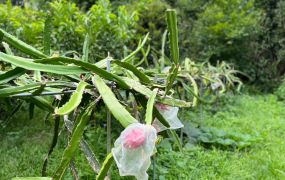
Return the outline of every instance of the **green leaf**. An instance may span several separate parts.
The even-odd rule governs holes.
[[[170,34],[169,33],[170,45],[170,50],[172,59],[176,66],[177,65],[179,64],[179,55],[178,38],[177,20],[176,11],[173,9],[168,9],[166,12],[167,18],[167,22],[168,30]]]
[[[120,77],[105,70],[100,68],[93,64],[70,58],[62,57],[56,57],[52,58],[48,58],[36,61],[36,62],[45,63],[63,62],[64,63],[72,63],[76,65],[86,69],[108,80],[116,82],[119,85],[123,88],[125,89],[129,89],[129,87]]]
[[[35,96],[40,94],[45,90],[46,84],[43,83],[38,89],[31,93],[34,95],[35,95]]]
[[[1,89],[0,90],[0,97],[7,97],[21,93],[30,91],[36,89],[40,88],[43,84],[44,83],[32,83],[34,84],[29,84],[21,86],[13,86]],[[47,87],[56,86],[61,86],[65,85],[64,83],[52,82],[47,82],[45,83]]]
[[[39,71],[34,71],[34,79],[37,81],[41,82],[41,72]]]
[[[165,119],[160,113],[154,105],[153,114],[153,116],[157,118],[165,127],[169,128],[170,126],[168,122],[168,121],[165,120]],[[139,102],[146,110],[147,105],[146,101],[147,101],[146,97],[143,95],[139,94],[135,94],[135,98],[137,102]]]
[[[215,98],[214,98],[210,101],[205,100],[198,96],[189,86],[182,82],[183,87],[187,92],[191,94],[195,97],[201,102],[207,104],[213,104],[211,103],[215,102]]]
[[[4,36],[4,34],[1,30],[0,32],[0,42],[3,42]]]
[[[15,68],[6,72],[2,74],[0,74],[0,84],[3,84],[8,82],[12,80],[17,78],[22,75],[26,72],[26,70],[18,67]]]
[[[183,148],[180,140],[178,136],[175,131],[171,130],[169,130],[169,131],[173,137],[178,147],[180,152],[183,152]]]
[[[56,171],[53,176],[53,179],[59,180],[62,179],[65,172],[68,166],[74,155],[74,154],[78,147],[80,142],[83,135],[84,129],[92,113],[92,111],[95,105],[95,103],[91,103],[88,107],[83,113],[82,116],[79,116],[80,118],[77,125],[74,129],[70,140],[68,144],[68,145],[64,151],[62,159]]]
[[[18,94],[24,92],[25,92],[39,88],[42,84],[43,83],[36,83],[34,84],[30,84],[22,86],[18,86],[14,87],[13,86],[6,88],[0,89],[0,97],[8,97],[12,95]]]
[[[110,57],[106,57],[106,58],[99,61],[95,63],[96,66],[100,68],[106,68],[107,64],[107,61],[112,61],[112,58]]]
[[[116,119],[125,127],[127,127],[129,124],[137,122],[137,120],[133,117],[131,115],[119,102],[112,91],[111,90],[100,77],[95,75],[92,79],[93,82],[102,97],[103,100],[106,105]]]
[[[100,170],[101,167],[100,166],[98,159],[95,155],[87,142],[86,142],[83,137],[81,141],[80,140],[80,145],[81,149],[85,156],[90,166],[93,170],[95,172],[98,174]],[[64,117],[64,122],[66,127],[69,132],[72,133],[73,127],[74,127],[73,123],[69,120],[65,118]]]
[[[68,114],[74,110],[81,102],[83,94],[85,88],[88,84],[87,82],[81,81],[78,85],[76,90],[71,96],[69,101],[61,107],[55,109],[55,114],[60,115],[64,115]]]
[[[140,80],[142,83],[149,84],[151,83],[151,80],[143,73],[139,70],[133,65],[129,63],[120,61],[114,61],[112,62],[124,68],[129,70],[135,74]]]
[[[42,97],[36,96],[32,96],[31,98],[30,96],[30,101],[36,105],[38,107],[42,109],[51,113],[55,112],[54,111],[54,108],[47,100]]]
[[[44,55],[45,53],[48,57],[50,55],[51,45],[51,41],[52,25],[52,19],[50,14],[48,14],[44,24],[44,34],[43,39]]]
[[[150,33],[146,34],[146,35],[143,40],[138,46],[136,49],[137,50],[135,50],[123,59],[120,61],[125,62],[127,62],[139,52],[146,42],[148,38],[149,34]]]
[[[31,103],[29,105],[29,119],[33,119],[34,116],[34,112],[35,104]]]
[[[103,163],[102,168],[101,168],[99,173],[96,178],[96,180],[104,180],[104,179],[106,176],[114,160],[112,153],[109,153],[105,159]]]
[[[193,103],[192,102],[193,106],[194,108],[196,106],[198,102],[198,98],[197,98],[199,95],[199,91],[198,86],[195,80],[190,74],[186,74],[186,77],[190,80],[192,87],[193,85],[194,92],[195,96],[194,94]]]
[[[147,124],[151,125],[153,117],[152,118],[153,111],[153,107],[155,102],[155,98],[157,94],[158,90],[159,89],[154,89],[147,103],[147,105],[145,119],[146,124]]]
[[[170,68],[167,78],[167,81],[165,91],[165,97],[169,91],[172,87],[178,73],[179,68],[180,67],[175,65],[175,64],[172,64],[171,70]]]
[[[42,176],[46,176],[47,172],[46,173],[47,169],[48,161],[49,157],[52,153],[57,143],[59,134],[60,117],[58,116],[54,116],[54,128],[52,141],[50,146],[49,149],[48,153],[45,158],[44,161],[42,169]]]
[[[152,93],[151,89],[150,89],[146,86],[139,83],[139,82],[129,78],[123,77],[122,79],[127,83],[129,87],[139,93],[147,97],[147,98],[151,98],[150,97]],[[170,106],[183,107],[191,107],[191,103],[181,100],[176,99],[171,97],[163,97],[157,96],[157,101],[163,104],[170,105]]]
[[[3,42],[2,43],[6,53],[10,55],[13,55],[13,53],[11,49],[7,43]]]
[[[86,73],[86,71],[79,67],[75,66],[71,66],[55,65],[44,64],[32,62],[32,60],[30,59],[14,56],[5,54],[0,52],[0,59],[3,61],[10,63],[14,65],[25,69],[30,70],[40,71],[53,73],[58,74],[62,74],[66,75],[73,74],[77,74]]]
[[[14,177],[16,178],[12,178],[12,180],[52,180],[52,178],[50,177]]]
[[[88,32],[85,37],[83,48],[83,53],[82,60],[86,62],[88,62],[89,52],[89,46],[90,40]]]
[[[164,69],[165,65],[165,46],[166,42],[167,30],[165,30],[165,32],[163,34],[162,38],[161,53],[161,58],[159,59],[160,65],[160,72]]]
[[[47,57],[47,56],[38,50],[31,46],[20,40],[14,36],[8,33],[2,29],[0,27],[0,31],[2,35],[3,33],[3,41],[7,42],[10,45],[24,53],[32,56],[38,58],[43,58]]]
[[[166,13],[167,15],[167,22],[169,34],[170,44],[170,50],[172,59],[174,63],[171,68],[168,74],[166,87],[165,90],[165,97],[169,91],[172,87],[176,77],[178,73],[179,67],[179,57],[178,38],[177,19],[176,15],[176,11],[172,9],[168,9]]]

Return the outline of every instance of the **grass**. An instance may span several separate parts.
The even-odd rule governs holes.
[[[285,136],[285,103],[277,100],[276,96],[272,95],[255,96],[243,95],[239,95],[228,98],[222,104],[218,104],[212,107],[203,107],[204,111],[198,112],[190,112],[182,119],[198,121],[204,125],[218,128],[228,132],[236,132],[244,134],[257,135],[262,139],[250,147],[242,150],[222,149],[216,147],[206,148],[200,145],[194,146],[185,146],[183,154],[177,151],[171,150],[171,145],[165,139],[158,149],[159,153],[155,160],[155,179],[262,179],[285,179],[285,144],[284,140]],[[18,176],[40,176],[42,164],[50,143],[53,129],[51,125],[45,125],[41,119],[29,120],[21,115],[25,112],[23,110],[15,116],[23,118],[14,119],[7,128],[0,133],[1,140],[0,157],[0,179],[6,180]],[[55,169],[60,159],[66,140],[61,138],[59,143],[49,162],[49,175]],[[82,170],[80,173],[82,179],[90,179],[94,177],[87,165],[81,165],[85,163],[84,158],[80,157],[75,160]],[[65,179],[72,179],[68,172]],[[153,171],[151,167],[149,173],[152,177]],[[117,179],[115,175],[112,179]],[[96,143],[93,138],[92,142]]]
[[[25,108],[16,114],[17,119],[12,119],[12,122],[9,123],[9,126],[2,130],[0,134],[1,141],[0,156],[0,179],[6,180],[10,179],[14,177],[21,177],[40,176],[43,163],[45,157],[51,142],[53,128],[44,124],[42,119],[38,119],[30,120],[26,117]],[[56,151],[53,155],[57,155],[57,160],[60,156]],[[55,158],[51,158],[51,162],[52,160]],[[55,167],[50,167],[53,169]]]
[[[219,107],[217,113],[203,113],[203,124],[205,125],[222,129],[227,132],[236,132],[254,135],[259,134],[262,140],[251,147],[244,150],[223,150],[216,148],[208,149],[198,146],[186,148],[184,154],[172,151],[171,152],[163,151],[159,161],[160,165],[169,163],[168,167],[174,167],[164,171],[159,179],[169,179],[173,178],[179,174],[182,179],[188,178],[195,179],[285,179],[285,144],[284,140],[285,134],[285,104],[282,102],[278,102],[276,97],[272,95],[262,96],[255,96],[241,95],[230,99],[225,106]],[[192,114],[191,116],[185,116],[194,118],[196,116]]]

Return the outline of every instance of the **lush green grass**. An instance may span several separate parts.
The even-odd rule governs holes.
[[[167,179],[176,177],[178,173],[182,179],[186,178],[201,179],[285,179],[285,144],[284,140],[285,136],[285,104],[282,102],[278,102],[276,97],[271,95],[263,96],[248,96],[244,95],[234,97],[227,101],[227,106],[218,107],[218,112],[214,114],[204,112],[202,116],[204,120],[203,124],[223,129],[227,132],[235,132],[255,135],[259,134],[262,140],[255,144],[251,147],[244,150],[223,150],[214,148],[212,149],[205,149],[201,147],[187,148],[183,154],[172,151],[165,151],[160,155],[159,164],[167,164],[171,169],[164,168],[160,171],[161,175],[160,179]],[[187,116],[193,118],[198,117],[193,115]]]
[[[23,177],[36,176],[40,176],[43,163],[45,157],[51,142],[52,135],[53,129],[51,125],[45,125],[42,119],[35,118],[34,120],[29,120],[25,112],[25,108],[16,114],[17,119],[13,119],[5,129],[1,129],[0,138],[1,138],[0,157],[0,179],[6,180],[18,176]],[[52,162],[57,155],[57,160],[60,156],[60,152],[55,151],[54,155],[51,159]],[[54,169],[54,163],[50,163],[51,165],[51,169]]]
[[[158,179],[231,179],[285,179],[285,144],[284,140],[285,136],[285,103],[277,101],[276,97],[272,95],[260,96],[239,95],[228,99],[223,104],[219,104],[211,107],[204,107],[204,111],[196,113],[191,111],[183,118],[202,122],[204,125],[218,128],[228,132],[246,133],[255,136],[257,135],[262,139],[251,147],[242,150],[222,149],[213,147],[208,150],[202,146],[186,146],[183,153],[167,149],[167,141],[163,141],[158,150],[160,153],[156,158],[155,178]],[[42,164],[50,143],[52,135],[52,126],[44,124],[42,120],[35,119],[31,121],[24,117],[21,119],[15,119],[8,128],[0,134],[1,138],[0,157],[0,180],[9,179],[16,176],[40,176]],[[49,167],[49,174],[53,171],[59,161],[66,139],[61,138],[59,145],[56,149],[50,160]],[[92,171],[85,164],[84,158],[78,158],[77,163],[83,171],[80,172],[82,179],[89,179],[95,175],[90,175]],[[16,116],[22,117],[23,111]],[[70,174],[67,174],[66,179],[70,179]],[[93,138],[92,142],[96,143],[97,140]],[[152,174],[152,169],[150,169],[150,174]]]

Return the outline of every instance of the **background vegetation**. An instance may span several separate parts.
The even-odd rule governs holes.
[[[50,27],[51,45],[50,53],[52,57],[63,56],[82,59],[87,32],[89,36],[89,63],[95,63],[110,55],[115,59],[122,59],[135,49],[148,31],[150,39],[132,60],[133,64],[141,65],[143,72],[151,75],[162,72],[171,64],[169,41],[163,38],[167,27],[165,12],[167,8],[176,8],[178,15],[179,43],[181,69],[187,71],[196,81],[199,91],[194,93],[193,82],[184,82],[189,89],[185,88],[182,81],[184,77],[178,77],[176,87],[171,93],[176,92],[175,97],[190,101],[199,94],[198,105],[191,109],[185,109],[178,115],[186,127],[177,131],[183,143],[183,153],[168,133],[158,146],[158,153],[152,160],[152,166],[149,170],[149,175],[155,179],[177,179],[177,173],[181,179],[283,179],[285,175],[284,142],[285,122],[284,117],[285,83],[283,79],[285,71],[285,0],[145,0],[135,1],[125,0],[117,1],[113,0],[81,1],[55,0],[49,1],[31,0],[25,2],[12,0],[0,4],[0,27],[15,36],[42,51],[45,51],[45,26]],[[46,116],[45,112],[36,108],[33,118],[29,117],[29,103],[24,102],[17,112],[10,111],[20,101],[13,99],[0,100],[0,110],[1,145],[0,152],[0,179],[10,179],[17,176],[41,176],[41,168],[53,135],[54,120],[50,119],[43,120]],[[106,142],[106,107],[101,107],[95,119],[88,124],[84,136],[98,156],[100,162],[103,162],[106,152],[106,144],[97,142]],[[67,131],[61,130],[58,143],[49,159],[48,174],[54,172],[67,144]],[[77,150],[75,160],[81,179],[95,179],[94,173],[87,163],[83,154]],[[119,135],[122,128],[115,122],[112,134],[113,141]],[[118,170],[113,166],[112,177],[118,177]],[[11,47],[12,51],[21,56],[28,56]],[[64,177],[72,180],[72,175],[69,171]],[[1,64],[1,71],[7,70],[6,64]],[[0,51],[5,52],[4,45]],[[123,73],[118,69],[117,74]]]

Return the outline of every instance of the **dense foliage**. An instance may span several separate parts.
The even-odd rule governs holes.
[[[44,38],[44,25],[45,21],[50,20],[49,24],[51,31],[51,51],[55,54],[62,54],[67,53],[73,56],[77,56],[82,53],[83,44],[86,34],[89,34],[90,54],[90,58],[94,62],[107,56],[109,51],[113,57],[121,58],[124,54],[124,47],[134,36],[136,22],[138,18],[135,11],[131,12],[126,10],[125,6],[116,7],[115,10],[109,2],[105,0],[101,0],[91,7],[89,11],[85,13],[78,8],[76,4],[68,1],[54,1],[44,6],[45,10],[34,10],[29,7],[22,8],[18,6],[13,6],[9,3],[0,5],[0,18],[1,28],[13,33],[16,36],[42,50]]]

